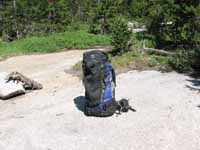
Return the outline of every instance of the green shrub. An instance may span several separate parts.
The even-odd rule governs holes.
[[[66,27],[66,31],[81,31],[79,30],[84,31],[88,31],[89,26],[88,25],[88,24],[78,21],[76,22],[71,23]]]
[[[188,72],[192,70],[192,67],[195,63],[195,52],[193,51],[184,50],[180,50],[175,57],[171,58],[169,62],[171,66],[175,69],[180,72]]]
[[[200,49],[196,49],[195,51],[194,49],[195,54],[194,59],[194,64],[192,65],[195,70],[200,72]]]
[[[100,26],[98,24],[92,23],[94,24],[90,24],[89,31],[89,33],[96,34],[100,33]]]
[[[114,55],[120,54],[124,52],[128,51],[128,43],[131,37],[131,33],[128,29],[127,24],[125,20],[123,18],[119,17],[119,18],[114,19],[114,21],[112,25],[112,39],[111,43],[114,47],[113,52]]]
[[[165,65],[169,64],[169,59],[170,61],[171,57],[161,56],[156,55],[152,55],[148,57],[150,58],[149,61],[149,66],[152,67],[163,65]]]

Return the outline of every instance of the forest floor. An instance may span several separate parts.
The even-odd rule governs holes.
[[[77,77],[65,72],[82,59],[83,50],[72,50],[70,51],[57,53],[38,55],[19,56],[10,58],[0,62],[0,72],[11,72],[16,70],[40,82],[44,85],[44,89],[39,91],[35,91],[19,97],[6,101],[0,101],[0,149],[3,150],[100,150],[199,150],[200,146],[200,95],[199,91],[200,87],[200,80],[176,72],[164,73],[157,71],[130,71],[117,76],[116,98],[130,98],[130,103],[137,111],[107,118],[101,118],[87,117],[80,111],[84,93],[84,89],[81,80]]]

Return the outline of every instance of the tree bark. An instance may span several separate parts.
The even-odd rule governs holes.
[[[0,36],[2,36],[3,30],[3,17],[1,13],[0,14]],[[4,10],[3,9],[3,0],[0,0],[0,11]]]
[[[17,39],[20,39],[20,35],[18,34],[20,34],[18,29],[17,20],[17,13],[16,0],[13,0],[14,13],[15,27],[16,27]]]

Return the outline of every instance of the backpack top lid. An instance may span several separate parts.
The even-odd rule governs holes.
[[[100,61],[104,61],[102,62],[108,61],[108,55],[104,52],[99,50],[95,50],[93,51],[85,52],[83,55],[83,62],[93,60]]]

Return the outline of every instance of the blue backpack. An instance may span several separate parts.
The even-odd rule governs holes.
[[[115,72],[111,65],[109,61],[108,56],[105,52],[99,51],[91,51],[89,52],[85,52],[83,55],[83,61],[82,65],[83,71],[83,81],[85,89],[85,99],[86,97],[85,114],[88,116],[92,116],[103,117],[110,116],[114,114],[116,110],[115,91],[116,81]]]

